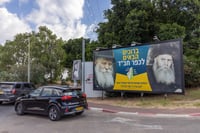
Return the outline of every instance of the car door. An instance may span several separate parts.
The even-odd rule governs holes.
[[[49,104],[50,99],[51,100],[53,89],[49,87],[44,87],[42,93],[41,91],[41,95],[38,97],[37,98],[37,103],[41,110],[42,111],[44,112],[42,113],[47,113],[48,108]]]
[[[28,112],[39,113],[41,112],[40,105],[39,103],[41,102],[38,100],[40,96],[43,89],[42,87],[39,88],[31,92],[28,96],[28,98],[25,98],[23,101],[24,106],[26,111]]]

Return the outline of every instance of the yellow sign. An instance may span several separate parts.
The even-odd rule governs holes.
[[[129,90],[134,91],[132,90],[137,91],[152,91],[151,87],[150,86],[148,78],[147,73],[145,73],[137,75],[130,79],[129,77],[128,79],[128,76],[122,74],[118,74],[116,75],[115,84],[113,90]]]

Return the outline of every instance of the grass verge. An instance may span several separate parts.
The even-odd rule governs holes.
[[[123,98],[119,97],[106,97],[102,100],[101,98],[88,98],[88,101],[91,102],[102,104],[106,104],[111,105],[126,107],[134,107],[153,108],[194,108],[199,108],[200,106],[200,88],[193,88],[191,89],[186,89],[184,95],[170,94],[166,97],[162,94],[163,95],[144,95],[143,97],[137,96],[131,96]]]

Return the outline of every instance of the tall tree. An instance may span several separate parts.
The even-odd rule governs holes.
[[[32,53],[33,59],[32,63],[38,64],[42,65],[45,69],[45,74],[47,75],[51,82],[57,78],[61,73],[62,69],[62,63],[65,59],[66,58],[65,53],[62,47],[63,43],[63,40],[61,39],[57,39],[57,36],[50,31],[47,27],[43,26],[39,27],[39,32],[34,35],[32,35],[32,40],[33,44],[31,44],[32,46]]]
[[[137,42],[144,43],[153,41],[153,36],[158,36],[160,40],[166,40],[178,38],[182,38],[184,42],[184,49],[185,59],[187,59],[185,66],[188,66],[185,68],[192,68],[192,70],[195,70],[195,73],[190,73],[189,69],[187,69],[186,74],[186,81],[190,80],[190,84],[200,80],[200,76],[194,76],[199,74],[200,67],[199,64],[199,60],[195,58],[195,57],[199,51],[198,34],[198,30],[200,26],[200,0],[111,0],[112,8],[105,11],[104,13],[105,17],[108,21],[107,22],[99,23],[99,27],[97,30],[99,42],[102,46],[110,48],[114,44],[118,44],[124,46],[129,45],[132,41]],[[197,77],[195,78],[188,78],[193,76]],[[188,64],[191,62],[196,65]],[[187,81],[185,85],[189,85]]]
[[[41,82],[45,82],[44,75],[48,75],[48,77],[51,82],[60,76],[61,73],[63,68],[63,63],[65,59],[66,58],[65,53],[62,47],[63,43],[63,39],[57,39],[56,35],[53,34],[47,27],[43,26],[41,26],[38,33],[33,32],[29,33],[18,34],[16,35],[14,40],[12,41],[7,41],[4,46],[0,48],[1,52],[0,57],[1,61],[0,64],[2,67],[1,71],[2,70],[4,71],[4,75],[7,75],[12,74],[12,78],[8,79],[11,80],[17,80],[26,81],[27,79],[28,54],[30,54],[30,59],[31,67],[31,81],[38,83]],[[28,48],[30,45],[30,53],[29,52]]]
[[[20,34],[16,35],[14,41],[8,41],[4,44],[6,45],[2,47],[1,60],[1,69],[4,74],[4,76],[7,75],[11,75],[8,77],[6,76],[8,80],[12,80],[16,81],[17,80],[26,81],[27,79],[27,65],[28,57],[27,59],[28,51],[28,44],[27,46],[28,40],[27,33],[23,33],[25,34]],[[2,80],[4,79],[3,77]],[[25,69],[26,67],[26,71]]]

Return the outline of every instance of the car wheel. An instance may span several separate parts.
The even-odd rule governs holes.
[[[22,103],[21,102],[17,104],[16,109],[16,113],[19,115],[23,115],[24,113],[24,107]]]
[[[60,113],[59,109],[55,106],[51,106],[53,107],[50,107],[49,112],[49,119],[53,121],[55,121],[59,120],[61,116]]]
[[[0,105],[1,104],[4,102],[0,101]]]
[[[76,115],[80,115],[85,111],[80,111],[82,112],[77,112]]]

